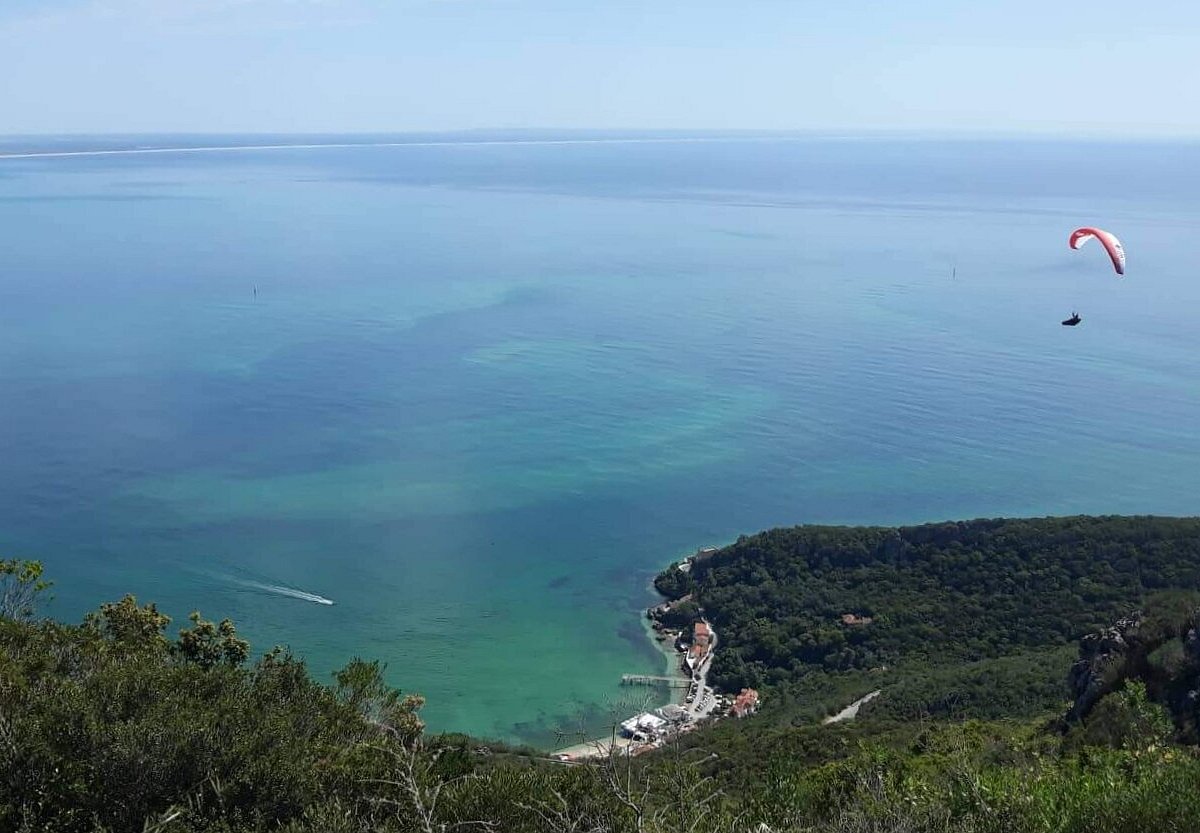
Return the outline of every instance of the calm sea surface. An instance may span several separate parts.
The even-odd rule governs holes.
[[[195,607],[211,618],[231,616],[259,650],[287,643],[323,678],[354,655],[386,661],[393,683],[426,694],[431,727],[546,743],[554,729],[596,724],[621,703],[620,674],[661,669],[638,620],[653,572],[684,552],[776,524],[899,523],[979,516],[1097,512],[1193,514],[1200,510],[1200,145],[774,139],[651,143],[459,145],[0,159],[0,553],[43,559],[56,583],[52,614],[70,619],[130,591],[181,620]],[[1099,247],[1069,252],[1066,235],[1078,224],[1107,226],[1125,240],[1129,276],[1118,281]],[[0,149],[80,150],[106,142],[9,140]],[[1075,330],[1058,325],[1075,308],[1085,321]],[[179,138],[107,143],[161,145]]]

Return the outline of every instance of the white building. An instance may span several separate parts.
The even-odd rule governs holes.
[[[661,731],[668,723],[663,718],[651,713],[641,713],[621,723],[622,734],[635,739],[652,737]]]
[[[670,723],[680,723],[685,722],[688,718],[688,712],[682,707],[676,704],[668,704],[656,710],[656,714]]]

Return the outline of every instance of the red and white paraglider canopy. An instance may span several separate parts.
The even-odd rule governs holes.
[[[1092,238],[1096,239],[1103,245],[1109,256],[1118,275],[1124,275],[1126,260],[1123,247],[1120,241],[1111,233],[1097,228],[1089,227],[1082,227],[1071,233],[1069,240],[1069,246],[1073,249],[1080,249],[1082,245]]]

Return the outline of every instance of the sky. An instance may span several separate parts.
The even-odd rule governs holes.
[[[215,132],[389,132],[491,128],[858,131],[914,131],[1075,135],[1200,137],[1200,4],[1192,0],[903,0],[589,0],[0,0],[0,134]]]

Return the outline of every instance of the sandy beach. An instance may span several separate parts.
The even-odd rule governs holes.
[[[562,759],[579,760],[607,756],[613,749],[622,750],[634,745],[633,741],[614,731],[603,737],[586,740],[552,751],[551,757]],[[675,649],[672,639],[660,640],[658,631],[654,630],[652,620],[643,615],[641,621],[646,637],[663,655],[665,675],[685,681],[689,679],[681,667],[681,656]],[[620,718],[630,717],[639,710],[649,710],[666,703],[658,703],[660,688],[648,686],[645,690],[647,695],[646,702],[638,708],[631,707],[630,713]],[[683,705],[688,690],[684,687],[672,687],[667,702]]]
[[[574,761],[607,756],[613,749],[623,750],[632,745],[633,741],[619,735],[586,741],[554,751],[551,757],[566,761]]]

